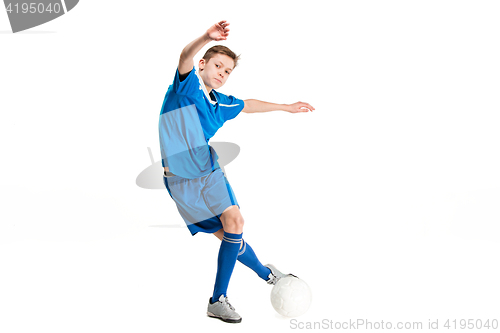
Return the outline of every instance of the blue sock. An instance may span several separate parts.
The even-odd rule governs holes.
[[[250,245],[243,240],[242,241],[243,245],[241,249],[238,254],[238,261],[239,261],[254,271],[258,276],[267,281],[269,279],[268,275],[272,272],[270,269],[262,265],[258,259]]]
[[[218,266],[214,290],[211,303],[218,301],[219,297],[222,295],[226,296],[229,281],[235,265],[240,247],[242,238],[242,234],[236,234],[224,232],[223,238],[221,244],[218,257]]]

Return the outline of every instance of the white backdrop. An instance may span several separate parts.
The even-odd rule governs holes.
[[[11,34],[7,14],[0,10],[1,207],[0,214],[0,332],[107,332],[224,331],[291,330],[317,322],[341,323],[363,319],[375,323],[421,322],[425,331],[429,322],[438,320],[441,331],[446,321],[466,319],[499,320],[500,178],[499,144],[500,4],[496,1],[263,1],[241,2],[173,1],[81,1],[72,11],[60,18],[21,33]],[[240,62],[221,92],[243,99],[253,98],[276,103],[309,102],[317,111],[295,115],[284,112],[240,115],[220,129],[212,141],[234,142],[241,147],[240,155],[225,168],[245,218],[244,236],[264,264],[271,263],[306,280],[314,293],[311,309],[293,323],[275,313],[269,301],[270,287],[238,262],[227,294],[244,321],[236,326],[206,317],[206,304],[213,290],[219,241],[209,234],[190,235],[166,190],[143,190],[135,184],[136,176],[151,164],[147,147],[151,147],[155,161],[159,160],[158,119],[165,92],[172,81],[181,49],[219,20],[228,20],[232,32],[224,43],[242,57]],[[195,57],[198,61],[212,42]]]

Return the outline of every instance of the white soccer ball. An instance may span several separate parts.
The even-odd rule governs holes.
[[[278,281],[273,287],[271,294],[271,302],[274,309],[280,314],[286,317],[296,317],[302,315],[309,309],[312,299],[312,294],[308,285],[302,280],[293,276],[285,276]]]

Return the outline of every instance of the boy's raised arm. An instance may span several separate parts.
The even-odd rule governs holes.
[[[194,65],[193,57],[201,50],[201,48],[209,42],[213,40],[218,41],[222,40],[226,40],[230,29],[226,28],[230,25],[225,21],[220,21],[212,26],[201,36],[197,38],[187,45],[183,50],[180,55],[178,68],[179,74],[185,74],[191,71]]]

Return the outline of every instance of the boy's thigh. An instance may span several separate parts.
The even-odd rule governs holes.
[[[237,209],[239,212],[239,207],[237,205],[234,205],[227,207],[223,212],[221,216],[221,218],[223,214],[224,216],[224,213],[228,212],[229,210],[235,208],[233,211]]]
[[[180,214],[187,224],[193,224],[213,218],[214,216],[210,209],[206,205],[205,200],[201,194],[204,186],[204,183],[201,178],[195,179],[186,179],[178,177],[173,177],[169,179],[165,179],[165,184],[172,198],[175,202]]]
[[[230,185],[220,168],[213,171],[206,180],[206,183],[202,193],[204,199],[208,208],[212,211],[215,216],[220,216],[234,206],[239,209],[239,205],[235,195]]]

